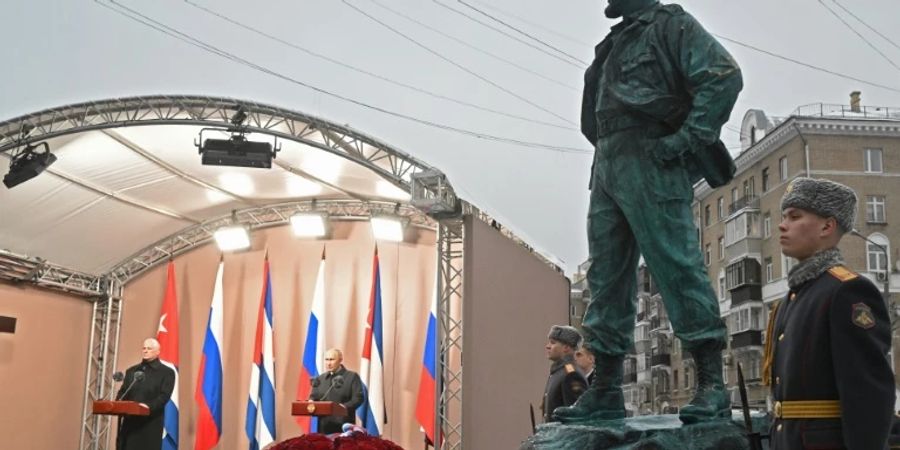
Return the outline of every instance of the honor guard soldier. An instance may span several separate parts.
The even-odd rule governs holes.
[[[552,421],[552,412],[558,407],[572,405],[587,388],[587,383],[585,377],[575,365],[574,352],[581,344],[582,338],[580,334],[574,327],[554,325],[551,329],[548,336],[548,342],[545,347],[548,358],[553,362],[543,396],[542,409],[545,424]]]
[[[891,327],[885,301],[874,284],[846,267],[837,245],[844,234],[853,229],[857,200],[854,191],[841,184],[822,179],[797,178],[788,186],[781,205],[780,242],[783,254],[800,262],[788,272],[788,294],[771,311],[766,334],[766,353],[764,382],[770,384],[774,405],[770,444],[773,450],[800,449],[887,449],[895,399],[894,378],[888,356],[891,343]]]

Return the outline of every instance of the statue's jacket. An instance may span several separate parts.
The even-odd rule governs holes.
[[[770,384],[774,407],[771,434],[771,449],[885,449],[892,421],[895,397],[894,378],[888,358],[891,340],[890,323],[886,306],[877,288],[867,279],[841,266],[836,266],[822,272],[816,277],[791,288],[771,314],[766,343],[770,372],[763,375]]]
[[[654,4],[637,15],[614,26],[605,39],[595,47],[595,59],[586,72],[582,106],[581,128],[585,137],[595,146],[599,137],[621,129],[657,124],[667,127],[673,136],[660,140],[658,152],[665,158],[678,157],[685,160],[692,182],[704,177],[713,187],[729,182],[734,173],[734,163],[718,136],[721,128],[726,121],[743,85],[740,70],[733,58],[694,18],[679,6]]]

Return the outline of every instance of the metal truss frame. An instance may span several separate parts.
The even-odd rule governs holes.
[[[88,102],[53,108],[19,117],[0,123],[0,153],[26,145],[65,135],[87,131],[146,125],[196,125],[227,130],[235,127],[231,120],[241,111],[246,117],[239,126],[246,133],[262,133],[302,143],[345,158],[370,169],[395,185],[409,192],[411,175],[432,168],[407,154],[359,131],[312,116],[281,108],[249,101],[221,97],[160,95],[134,97]]]
[[[106,294],[104,277],[75,271],[46,261],[42,259],[16,254],[0,248],[0,278],[17,283],[26,282],[45,288],[62,291],[90,298],[100,298]]]
[[[439,224],[437,248],[438,258],[438,302],[436,314],[438,354],[435,404],[436,432],[437,448],[444,450],[461,450],[463,443],[462,412],[463,369],[462,364],[463,336],[463,283],[464,225],[462,217],[442,220]]]
[[[119,336],[121,327],[122,309],[122,285],[115,280],[106,285],[106,296],[93,303],[91,332],[85,380],[87,380],[84,393],[82,423],[79,448],[83,450],[104,450],[116,447],[111,444],[111,433],[113,421],[111,416],[92,415],[92,403],[96,400],[110,399],[114,392],[114,383],[111,377],[117,363]]]

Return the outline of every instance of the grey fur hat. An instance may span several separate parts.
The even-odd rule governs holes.
[[[576,328],[569,326],[553,325],[548,335],[548,339],[553,339],[564,344],[568,345],[573,348],[578,348],[582,341],[582,337]]]
[[[852,230],[855,222],[857,203],[857,197],[854,191],[845,185],[828,180],[800,177],[793,180],[788,186],[782,199],[781,206],[782,211],[790,207],[806,210],[825,218],[834,217],[839,227],[845,232]]]

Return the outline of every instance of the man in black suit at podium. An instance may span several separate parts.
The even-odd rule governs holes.
[[[342,404],[347,410],[347,416],[343,417],[331,416],[319,418],[318,433],[328,434],[341,432],[343,423],[355,423],[355,410],[364,403],[361,379],[357,373],[347,370],[342,364],[342,352],[338,349],[328,349],[325,354],[325,372],[312,380],[312,391],[309,398],[316,401],[330,401]]]
[[[117,450],[157,450],[161,449],[164,420],[164,409],[173,392],[175,381],[175,371],[159,362],[160,344],[156,339],[149,338],[144,341],[142,349],[142,361],[126,370],[123,382],[116,396],[117,400],[136,401],[150,409],[149,416],[127,416],[122,418],[117,441]]]

